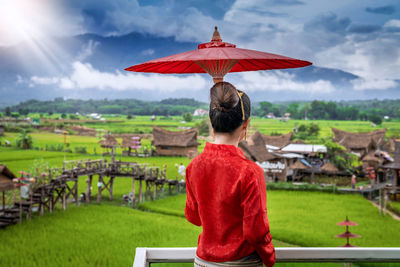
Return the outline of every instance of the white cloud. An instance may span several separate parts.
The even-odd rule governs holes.
[[[155,50],[150,48],[148,49],[146,49],[141,52],[142,55],[146,56],[150,56],[154,54],[155,52]]]
[[[86,44],[82,46],[82,48],[77,57],[78,62],[79,61],[83,61],[87,58],[91,56],[98,45],[100,45],[100,43],[96,41],[90,40],[86,43]]]
[[[35,84],[46,85],[50,85],[59,83],[60,79],[56,77],[44,77],[32,76],[31,78],[31,82]]]
[[[393,20],[390,20],[384,24],[384,27],[393,27],[400,28],[400,20],[396,19],[391,19]]]
[[[330,93],[336,90],[330,81],[323,80],[319,80],[315,82],[302,82],[294,80],[294,75],[290,74],[280,71],[275,71],[273,72],[252,72],[242,73],[240,81],[237,85],[237,88],[242,88],[248,91],[280,91],[285,92],[290,91],[310,93],[310,94],[319,93],[317,94]]]
[[[113,73],[109,72],[102,72],[96,69],[91,64],[83,63],[78,61],[73,63],[73,71],[70,76],[62,77],[39,77],[35,76],[31,77],[31,82],[34,84],[47,85],[57,85],[63,89],[88,89],[92,88],[97,89],[104,90],[108,89],[121,91],[128,90],[164,91],[171,92],[182,90],[200,90],[209,86],[209,82],[204,78],[199,75],[191,75],[179,76],[171,75],[151,74],[129,73],[131,72],[122,73],[118,71]]]
[[[392,88],[394,88],[398,85],[395,81],[387,79],[366,79],[360,78],[351,81],[355,90],[384,90]]]

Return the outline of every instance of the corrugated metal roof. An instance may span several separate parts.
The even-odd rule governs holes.
[[[283,148],[282,147],[282,151],[288,152],[303,153],[308,153],[315,152],[326,153],[327,151],[327,150],[326,146],[322,145],[304,144],[290,144]]]

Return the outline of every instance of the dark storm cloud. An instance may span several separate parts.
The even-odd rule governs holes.
[[[328,32],[338,33],[345,32],[348,27],[350,26],[351,22],[351,21],[348,17],[340,18],[335,14],[333,13],[329,13],[318,16],[307,23],[305,25],[305,30],[322,30]]]
[[[395,13],[396,9],[395,10],[395,6],[388,5],[388,6],[377,7],[375,8],[367,7],[365,10],[370,13],[381,14],[387,15],[391,15]]]
[[[305,3],[303,1],[293,0],[274,0],[271,2],[275,5],[304,5]]]
[[[348,28],[348,32],[352,33],[367,34],[372,33],[378,31],[379,31],[383,28],[381,26],[377,25],[357,25],[353,24]]]

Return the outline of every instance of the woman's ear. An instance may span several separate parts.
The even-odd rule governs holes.
[[[247,128],[249,124],[250,120],[250,118],[249,118],[246,120],[245,121],[243,124],[243,128]]]

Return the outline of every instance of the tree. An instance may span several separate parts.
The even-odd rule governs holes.
[[[193,118],[192,114],[190,113],[184,113],[183,116],[183,120],[187,122],[191,122]]]
[[[336,143],[331,140],[327,138],[324,140],[324,144],[327,148],[327,158],[340,170],[344,171],[353,172],[360,164],[358,158],[355,154],[349,153],[346,152],[346,148],[337,143]]]
[[[8,117],[12,116],[11,115],[11,109],[8,105],[5,109],[5,115]]]
[[[128,114],[127,117],[127,119],[132,119],[132,115],[130,114]]]
[[[17,148],[28,149],[32,148],[33,141],[31,136],[27,134],[27,133],[25,130],[21,132],[19,136],[17,136],[16,143]]]
[[[273,107],[272,103],[264,101],[262,102],[260,102],[260,108],[259,106],[260,112],[259,116],[264,116],[271,112]]]
[[[286,112],[291,114],[290,116],[291,118],[300,119],[301,116],[299,116],[299,104],[295,102],[294,102],[290,104],[286,110]]]
[[[370,114],[368,117],[368,119],[372,122],[377,125],[380,125],[382,123],[382,119],[381,116],[380,116],[376,114]]]
[[[204,136],[208,136],[209,134],[209,123],[210,123],[208,118],[206,118],[200,121],[201,122],[196,123],[196,127],[200,128],[199,129],[199,135]]]
[[[64,113],[62,113],[61,116],[62,119],[66,119],[67,115]]]

